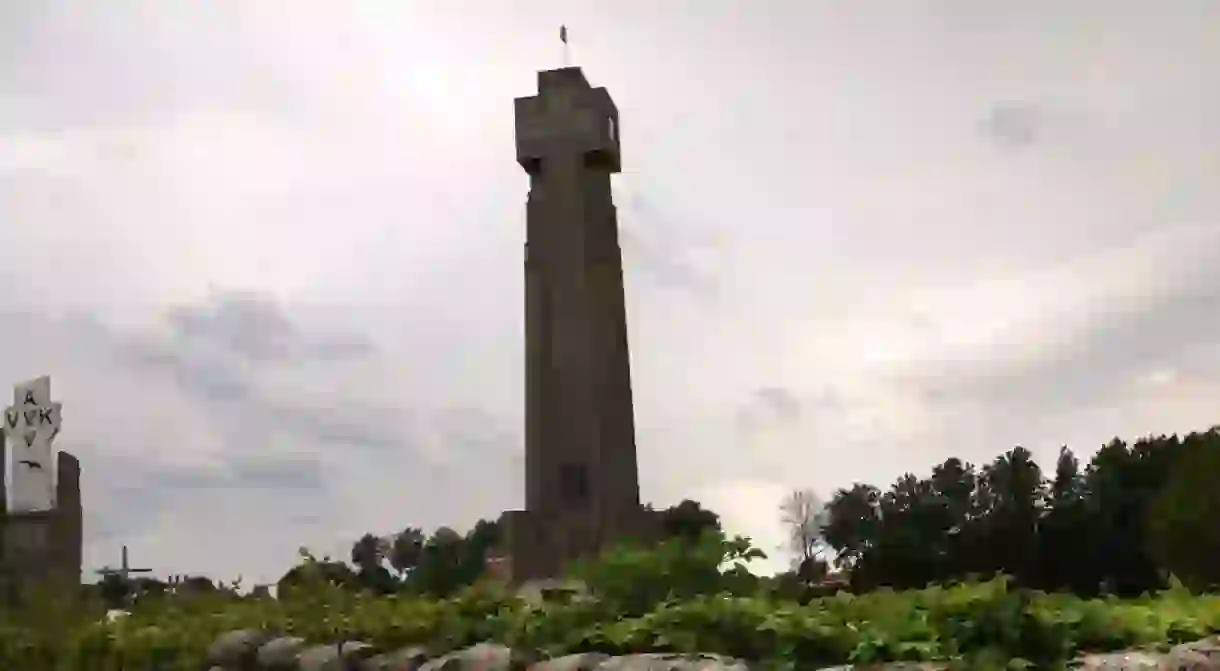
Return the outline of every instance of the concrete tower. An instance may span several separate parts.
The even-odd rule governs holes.
[[[556,577],[570,560],[594,553],[624,536],[651,539],[654,517],[640,507],[622,266],[616,212],[611,193],[611,175],[620,171],[620,142],[617,110],[605,88],[592,88],[578,67],[539,72],[538,95],[515,100],[517,160],[530,177],[525,255],[526,391],[526,510],[507,512],[503,521],[513,581]]]

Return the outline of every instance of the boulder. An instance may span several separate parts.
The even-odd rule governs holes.
[[[749,671],[749,665],[742,660],[718,655],[704,654],[656,653],[643,653],[610,658],[597,667],[597,671]]]
[[[227,632],[218,637],[209,648],[207,655],[207,662],[212,665],[232,669],[239,669],[246,668],[254,663],[258,649],[272,637],[271,633],[253,629],[244,629]]]
[[[297,671],[345,671],[359,663],[376,654],[376,650],[369,644],[357,641],[346,641],[341,643],[309,647],[302,651],[297,658]]]
[[[259,668],[264,671],[296,671],[298,664],[298,656],[307,646],[304,640],[298,637],[288,636],[284,636],[271,639],[259,648],[256,655]]]
[[[417,671],[427,661],[429,657],[424,648],[413,646],[392,652],[375,655],[362,662],[360,666],[360,671]]]
[[[513,658],[511,649],[502,645],[490,643],[481,643],[464,649],[454,651],[425,663],[420,667],[418,671],[511,671]]]

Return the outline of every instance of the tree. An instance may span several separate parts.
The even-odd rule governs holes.
[[[390,545],[389,558],[389,563],[402,577],[409,571],[417,567],[421,557],[426,538],[422,530],[415,527],[407,527],[393,537]]]
[[[1170,466],[1185,445],[1196,442],[1198,434],[1191,434],[1182,442],[1175,436],[1145,437],[1130,445],[1116,438],[1102,447],[1091,460],[1085,474],[1086,498],[1093,540],[1091,555],[1094,562],[1091,580],[1105,585],[1106,590],[1120,596],[1134,596],[1146,591],[1159,589],[1165,586],[1161,568],[1151,553],[1147,537],[1149,509],[1169,478]]]
[[[351,562],[362,572],[370,572],[379,566],[388,553],[388,544],[385,539],[370,533],[366,533],[353,543],[350,554]]]
[[[1096,578],[1097,570],[1092,552],[1096,544],[1086,502],[1086,491],[1083,475],[1080,471],[1079,461],[1068,447],[1064,446],[1060,450],[1056,464],[1055,474],[1049,485],[1046,511],[1039,530],[1039,587],[1050,590],[1067,590],[1091,597],[1096,591],[1098,583]]]
[[[822,529],[823,538],[836,551],[836,564],[849,569],[861,562],[877,543],[880,529],[879,506],[880,492],[876,487],[858,483],[849,488],[837,490],[826,508],[826,517]]]
[[[1044,492],[1041,471],[1029,451],[1022,447],[1017,447],[998,457],[983,469],[980,485],[987,493],[990,509],[984,511],[986,527],[983,536],[988,551],[982,567],[989,573],[1009,573],[1023,583],[1030,584],[1036,580],[1037,573],[1038,527],[1043,508]]]
[[[316,581],[329,583],[345,589],[356,590],[361,586],[360,578],[346,563],[325,557],[320,560],[313,557],[304,547],[299,552],[302,562],[289,569],[277,582],[277,594],[279,598],[291,597],[297,590],[303,588],[308,590],[310,585]]]
[[[570,570],[594,595],[625,617],[637,616],[651,611],[664,601],[671,599],[688,599],[701,595],[724,594],[742,596],[757,593],[761,582],[747,570],[746,564],[755,559],[765,559],[766,555],[752,545],[746,537],[727,539],[721,531],[709,530],[694,544],[682,537],[674,537],[656,545],[649,546],[627,542],[608,549],[596,557],[576,561]]]
[[[351,561],[357,568],[357,576],[361,585],[366,588],[382,594],[392,593],[396,589],[398,584],[383,564],[390,552],[390,540],[367,532],[353,544],[350,554]]]
[[[188,576],[190,575],[175,579],[174,586],[179,593],[186,594],[200,594],[213,593],[221,590],[221,585],[204,576]]]
[[[1220,587],[1220,506],[1220,489],[1215,486],[1216,474],[1220,472],[1220,430],[1214,428],[1206,433],[1186,437],[1186,445],[1163,490],[1152,504],[1148,520],[1148,538],[1150,552],[1191,590],[1202,591]]]
[[[114,573],[106,573],[98,583],[98,593],[107,610],[129,608],[134,591],[131,581],[124,579],[121,575]]]
[[[689,499],[685,499],[678,504],[670,507],[661,512],[661,525],[665,539],[679,538],[691,543],[698,542],[706,531],[722,531],[720,516],[713,511],[703,508],[700,503]]]
[[[458,582],[463,585],[470,585],[482,578],[486,570],[486,562],[489,552],[499,544],[501,539],[498,522],[480,519],[463,538],[462,553],[458,569]]]
[[[794,563],[802,577],[813,574],[814,568],[813,563],[824,545],[822,528],[826,521],[826,508],[824,504],[811,489],[799,489],[790,493],[780,504],[781,522],[786,532],[789,548],[796,556]]]
[[[406,579],[408,587],[418,593],[439,597],[448,596],[467,583],[463,569],[466,548],[464,537],[449,527],[440,527],[427,539],[421,549],[420,556],[417,566]]]

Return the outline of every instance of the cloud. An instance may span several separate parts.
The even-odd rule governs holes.
[[[802,416],[802,402],[793,392],[785,388],[773,387],[762,387],[754,391],[749,400],[740,411],[740,425],[744,431],[756,430],[776,425],[787,426],[799,421]]]
[[[999,146],[1020,149],[1034,144],[1040,139],[1044,119],[1042,113],[1034,107],[1017,103],[1008,102],[996,104],[989,109],[980,125],[982,132]]]
[[[709,237],[703,227],[679,223],[653,206],[652,200],[631,189],[621,187],[615,190],[619,211],[623,213],[620,219],[620,239],[626,271],[632,271],[636,278],[650,289],[677,289],[702,299],[713,298],[717,295],[719,282],[717,270],[718,258],[721,254],[718,243]]]
[[[290,359],[331,358],[338,356],[361,356],[371,352],[372,346],[368,340],[350,336],[341,338],[322,336],[311,341],[305,338],[296,326],[289,322],[282,309],[272,299],[247,292],[221,294],[214,297],[205,305],[176,308],[169,317],[176,338],[183,344],[208,341],[252,362],[281,361]]]
[[[0,378],[16,381],[48,373],[65,413],[59,445],[82,456],[91,567],[116,562],[120,544],[156,570],[276,579],[303,544],[339,557],[362,532],[468,524],[521,504],[524,203],[529,183],[513,160],[512,97],[532,94],[536,70],[558,64],[552,26],[567,22],[588,78],[611,91],[622,116],[625,174],[617,176],[643,498],[660,506],[702,496],[731,529],[776,544],[779,493],[808,486],[825,495],[854,481],[885,483],[953,455],[979,463],[1019,443],[1045,461],[1066,441],[1084,456],[1110,436],[1198,429],[1214,422],[1220,352],[1213,344],[1217,214],[1217,49],[1214,8],[1184,1],[1147,8],[1032,2],[1010,12],[945,1],[886,6],[816,2],[762,12],[710,0],[698,18],[629,0],[609,16],[589,2],[454,15],[429,5],[121,3],[103,8],[0,4],[0,202],[9,257],[0,270]]]
[[[363,531],[389,532],[410,524],[466,526],[514,506],[522,488],[507,474],[520,472],[518,435],[496,416],[481,409],[447,406],[412,408],[395,403],[393,385],[377,374],[379,351],[368,339],[352,336],[342,323],[316,330],[290,308],[263,294],[218,292],[199,303],[171,306],[160,321],[141,328],[116,328],[84,315],[53,318],[33,313],[0,315],[11,345],[29,357],[3,359],[4,373],[15,380],[50,372],[53,397],[65,403],[65,427],[56,447],[76,454],[82,460],[82,487],[86,505],[86,556],[90,567],[114,562],[120,543],[157,558],[158,572],[210,572],[229,577],[241,573],[255,580],[273,580],[294,561],[296,548],[304,543],[339,557]],[[344,379],[364,393],[333,393],[327,381]],[[256,556],[211,549],[232,547],[236,543],[262,548]],[[440,509],[421,504],[437,499],[458,499]],[[59,362],[55,369],[33,368],[46,360]],[[344,356],[334,356],[334,343],[343,344]],[[491,470],[467,471],[471,463]],[[404,501],[415,513],[399,512]]]

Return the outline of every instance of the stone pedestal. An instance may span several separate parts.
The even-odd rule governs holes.
[[[56,507],[50,510],[0,515],[0,579],[3,583],[3,597],[13,598],[23,591],[52,589],[75,597],[81,585],[83,540],[83,518],[79,486],[79,462],[73,455],[61,451],[57,456],[58,480],[56,488]]]
[[[574,515],[549,517],[523,510],[505,511],[500,520],[502,546],[501,551],[507,559],[499,568],[498,572],[513,584],[564,577],[572,562],[584,558],[592,558],[619,542],[634,541],[644,544],[654,544],[661,538],[660,512],[647,510],[641,507],[618,518],[612,528],[606,528],[600,533],[589,525],[589,519]]]

